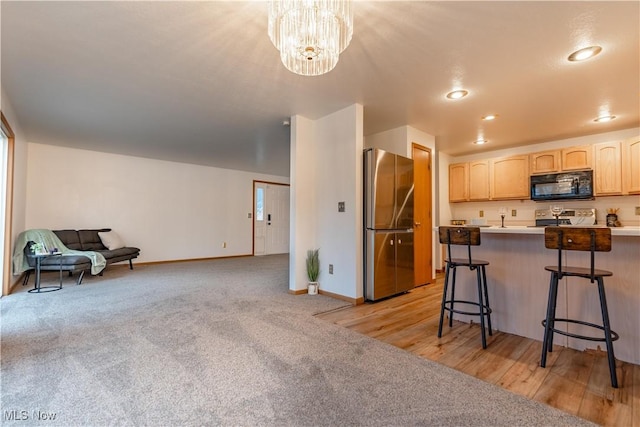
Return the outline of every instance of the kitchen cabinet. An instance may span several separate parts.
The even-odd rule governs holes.
[[[469,176],[468,199],[472,201],[490,200],[490,181],[489,160],[481,160],[477,161],[469,162],[468,172]]]
[[[601,143],[593,145],[594,159],[594,170],[595,190],[594,192],[596,196],[609,195],[622,195],[622,179],[621,142],[612,142],[610,143]]]
[[[490,192],[491,200],[526,199],[530,199],[529,178],[529,155],[518,155],[509,157],[493,159],[490,162]]]
[[[561,166],[562,170],[569,170],[592,169],[592,146],[588,145],[583,146],[579,146],[569,147],[561,150]]]
[[[468,200],[469,192],[469,164],[465,162],[466,163],[449,164],[449,202],[460,202]]]
[[[555,173],[574,170],[591,169],[593,165],[592,158],[592,146],[578,146],[570,147],[559,150],[552,150],[530,154],[530,172],[532,175],[537,174],[542,174]]]
[[[636,137],[627,140],[622,143],[623,147],[622,158],[623,190],[624,194],[640,194],[640,137]]]
[[[530,174],[544,174],[560,172],[561,168],[561,150],[550,150],[552,151],[547,151],[530,154]]]

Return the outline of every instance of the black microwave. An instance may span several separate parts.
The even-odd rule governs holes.
[[[584,170],[542,175],[534,175],[530,177],[530,194],[531,200],[538,201],[561,200],[578,200],[593,199],[593,170]]]

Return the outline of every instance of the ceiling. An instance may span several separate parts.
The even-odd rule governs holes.
[[[499,2],[354,2],[354,37],[333,71],[320,77],[301,77],[286,70],[267,35],[266,2],[224,2],[15,2],[1,1],[1,82],[28,141],[285,176],[289,175],[289,128],[282,123],[294,114],[316,119],[358,102],[364,106],[364,136],[407,125],[435,136],[437,149],[454,156],[636,127],[640,125],[640,2]],[[565,59],[573,50],[594,44],[601,45],[603,53],[588,61],[573,64]],[[458,86],[470,91],[466,99],[448,100],[444,95]],[[603,109],[618,117],[609,123],[593,122]],[[489,113],[499,114],[498,119],[487,123],[480,118]],[[489,142],[482,146],[471,143],[481,136]]]

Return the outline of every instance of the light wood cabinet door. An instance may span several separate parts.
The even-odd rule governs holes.
[[[489,160],[477,161],[469,162],[469,200],[474,201],[489,200],[490,196],[489,179]]]
[[[469,191],[468,182],[468,163],[449,164],[449,202],[460,202],[468,200],[468,189]]]
[[[504,158],[492,159],[490,162],[490,195],[492,200],[515,199],[530,199],[529,188],[529,155],[521,155]]]
[[[562,159],[561,162],[561,170],[569,170],[592,169],[592,146],[588,145],[584,146],[578,146],[562,149],[561,154]]]
[[[623,188],[623,192],[626,194],[640,194],[640,136],[624,141],[623,144],[622,160]]]
[[[549,151],[534,153],[529,155],[530,159],[530,174],[542,174],[559,172],[561,169],[561,154],[560,150]]]
[[[593,144],[594,155],[595,195],[622,195],[621,146],[620,142],[614,142],[612,143],[607,143]]]

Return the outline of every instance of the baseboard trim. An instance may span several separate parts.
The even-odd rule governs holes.
[[[364,304],[364,298],[362,297],[358,298],[354,298],[348,297],[338,294],[326,291],[319,288],[318,293],[332,298],[348,302],[354,305]],[[293,290],[289,289],[288,292],[289,294],[296,295],[308,294],[308,289],[301,289]]]
[[[24,278],[26,274],[26,272],[22,272],[10,287],[7,295],[2,295],[5,296],[12,294],[14,290],[18,285],[23,283],[24,282]]]
[[[363,303],[364,301],[363,297],[358,298],[354,298],[345,296],[338,294],[319,289],[319,293],[333,298],[351,303],[353,305],[358,305]]]
[[[187,262],[204,261],[224,259],[238,258],[247,257],[252,257],[255,255],[249,254],[243,254],[237,255],[216,257],[194,258],[185,259],[167,260],[157,261],[137,262],[133,261],[134,267],[137,266],[151,265],[166,264]],[[119,265],[128,266],[128,264],[117,264]]]

